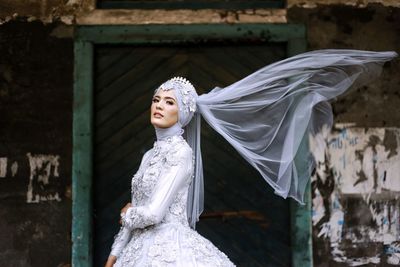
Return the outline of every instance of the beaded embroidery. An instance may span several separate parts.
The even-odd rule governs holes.
[[[174,89],[180,94],[182,101],[183,105],[179,107],[180,110],[186,113],[194,113],[196,110],[196,96],[197,94],[193,85],[186,79],[182,77],[175,77],[171,79],[162,84],[157,90],[161,88],[161,89],[166,91],[169,90]]]
[[[209,241],[190,228],[187,219],[186,212],[188,189],[193,176],[193,153],[180,153],[184,149],[191,149],[182,136],[173,136],[160,141],[156,141],[152,149],[144,155],[139,171],[132,177],[132,201],[136,206],[145,205],[151,196],[160,176],[166,171],[181,164],[187,169],[184,179],[184,183],[176,194],[161,222],[154,222],[157,220],[150,216],[143,216],[140,210],[130,209],[127,227],[132,227],[132,235],[129,242],[120,254],[114,267],[131,267],[138,266],[142,267],[159,266],[172,267],[188,257],[199,266],[222,266],[227,267],[234,266],[224,254]],[[123,242],[122,238],[117,236],[115,242]]]

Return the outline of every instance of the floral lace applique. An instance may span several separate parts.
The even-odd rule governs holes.
[[[131,192],[133,199],[135,199],[138,203],[141,196],[141,194],[139,194],[139,188],[140,182],[142,179],[143,173],[139,173],[139,170],[133,177],[131,183]]]
[[[182,136],[173,136],[175,137],[170,137],[165,140],[161,146],[159,143],[159,141],[155,142],[153,148],[150,152],[148,160],[139,169],[132,179],[132,185],[131,187],[133,199],[136,204],[141,204],[147,200],[151,195],[162,171],[169,167],[176,166],[182,159],[178,156],[178,152],[181,147],[185,142]],[[143,171],[140,169],[144,169]]]
[[[233,266],[233,264],[224,253],[223,253],[208,240],[203,237],[193,230],[189,229],[186,233],[184,240],[183,245],[191,248],[196,259],[196,261],[201,262],[206,266],[224,267]]]
[[[116,253],[115,256],[118,257],[122,249],[120,249],[122,248],[118,245],[122,243],[123,244],[127,242],[126,238],[129,238],[124,236],[123,227],[124,226],[121,226],[119,231],[114,237],[114,241],[112,245],[111,250],[112,252]],[[116,250],[117,246],[119,248]]]
[[[153,152],[152,149],[145,153],[145,154],[137,172],[136,172],[132,178],[131,183],[131,191],[132,197],[137,205],[140,204],[143,199],[143,195],[140,192],[141,188],[140,185],[141,185],[144,174],[145,169],[146,170],[148,164],[149,158]]]
[[[144,231],[143,231],[139,234],[134,234],[134,236],[123,251],[121,255],[121,257],[119,257],[117,261],[114,265],[114,267],[122,267],[135,266],[137,262],[140,258],[142,254],[141,250],[143,246],[143,240],[148,237],[148,236],[145,229]]]
[[[182,153],[179,153],[184,146],[188,146],[182,137],[174,137],[161,141],[157,141],[146,159],[132,179],[132,202],[136,204],[137,208],[129,209],[123,221],[127,221],[127,228],[137,228],[132,231],[132,236],[130,241],[123,250],[114,267],[126,267],[141,266],[145,267],[156,266],[175,266],[187,258],[192,262],[200,266],[230,267],[235,265],[224,254],[209,241],[190,228],[187,219],[186,209],[188,189],[194,174],[194,158],[190,159],[182,158]],[[162,173],[175,166],[179,165],[183,161],[192,166],[184,166],[186,175],[184,183],[173,199],[166,212],[161,222],[154,225],[156,218],[150,217],[140,205],[145,205],[151,196]],[[137,227],[145,227],[138,230]]]
[[[182,201],[185,194],[183,193],[185,192],[182,192],[178,193],[169,209],[170,212],[176,215],[182,215],[185,211],[186,204]]]
[[[137,208],[130,208],[126,213],[122,213],[121,215],[122,223],[123,226],[127,226],[129,228],[143,228],[149,225],[155,224],[157,220],[155,216],[150,215],[144,216],[140,211],[139,213]]]
[[[157,234],[154,239],[154,242],[148,251],[148,256],[152,259],[151,263],[156,266],[163,266],[162,263],[172,263],[176,261],[178,254],[179,248],[177,242],[172,242],[174,239],[174,237],[170,235],[175,232],[166,232],[162,234]]]
[[[168,151],[167,152],[165,156],[165,162],[166,167],[169,167],[176,166],[180,163],[182,159],[178,156],[178,153],[180,146],[178,143],[177,145],[173,147]]]
[[[145,172],[141,180],[141,189],[146,197],[150,197],[153,190],[159,178],[159,176],[161,172],[161,168],[160,164],[156,164],[151,166],[145,171]]]

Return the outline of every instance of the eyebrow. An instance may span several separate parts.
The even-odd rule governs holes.
[[[169,100],[177,101],[173,98],[168,96],[163,98],[167,99],[171,99]],[[153,96],[156,98],[162,98],[158,95],[155,95],[157,96]]]

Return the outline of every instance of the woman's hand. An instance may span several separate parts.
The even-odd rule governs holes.
[[[126,212],[128,209],[129,208],[132,206],[131,203],[128,203],[121,209],[121,213],[126,213]]]
[[[131,203],[127,203],[121,210],[121,215],[127,213],[125,212],[129,209],[128,208],[132,207]],[[119,222],[122,226],[122,218],[120,218]]]
[[[113,266],[115,263],[117,259],[116,256],[110,255],[104,267],[113,267]]]

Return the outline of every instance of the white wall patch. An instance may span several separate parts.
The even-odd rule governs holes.
[[[0,178],[5,178],[7,174],[7,161],[8,161],[7,157],[0,157]]]
[[[13,177],[17,174],[18,168],[18,163],[15,161],[14,161],[11,166],[11,176]]]
[[[337,262],[341,262],[351,266],[356,266],[370,263],[377,264],[384,260],[389,264],[399,264],[400,250],[400,128],[359,128],[336,125],[336,131],[331,133],[324,131],[318,136],[310,138],[310,145],[317,162],[316,174],[312,177],[313,199],[313,213],[312,222],[318,238],[322,238],[330,244],[332,259]],[[360,256],[360,250],[364,251],[365,255]]]
[[[27,193],[27,203],[38,203],[44,201],[61,201],[58,191],[59,185],[59,155],[44,155],[40,154],[36,155],[32,155],[31,153],[27,153],[30,169],[30,175]]]

